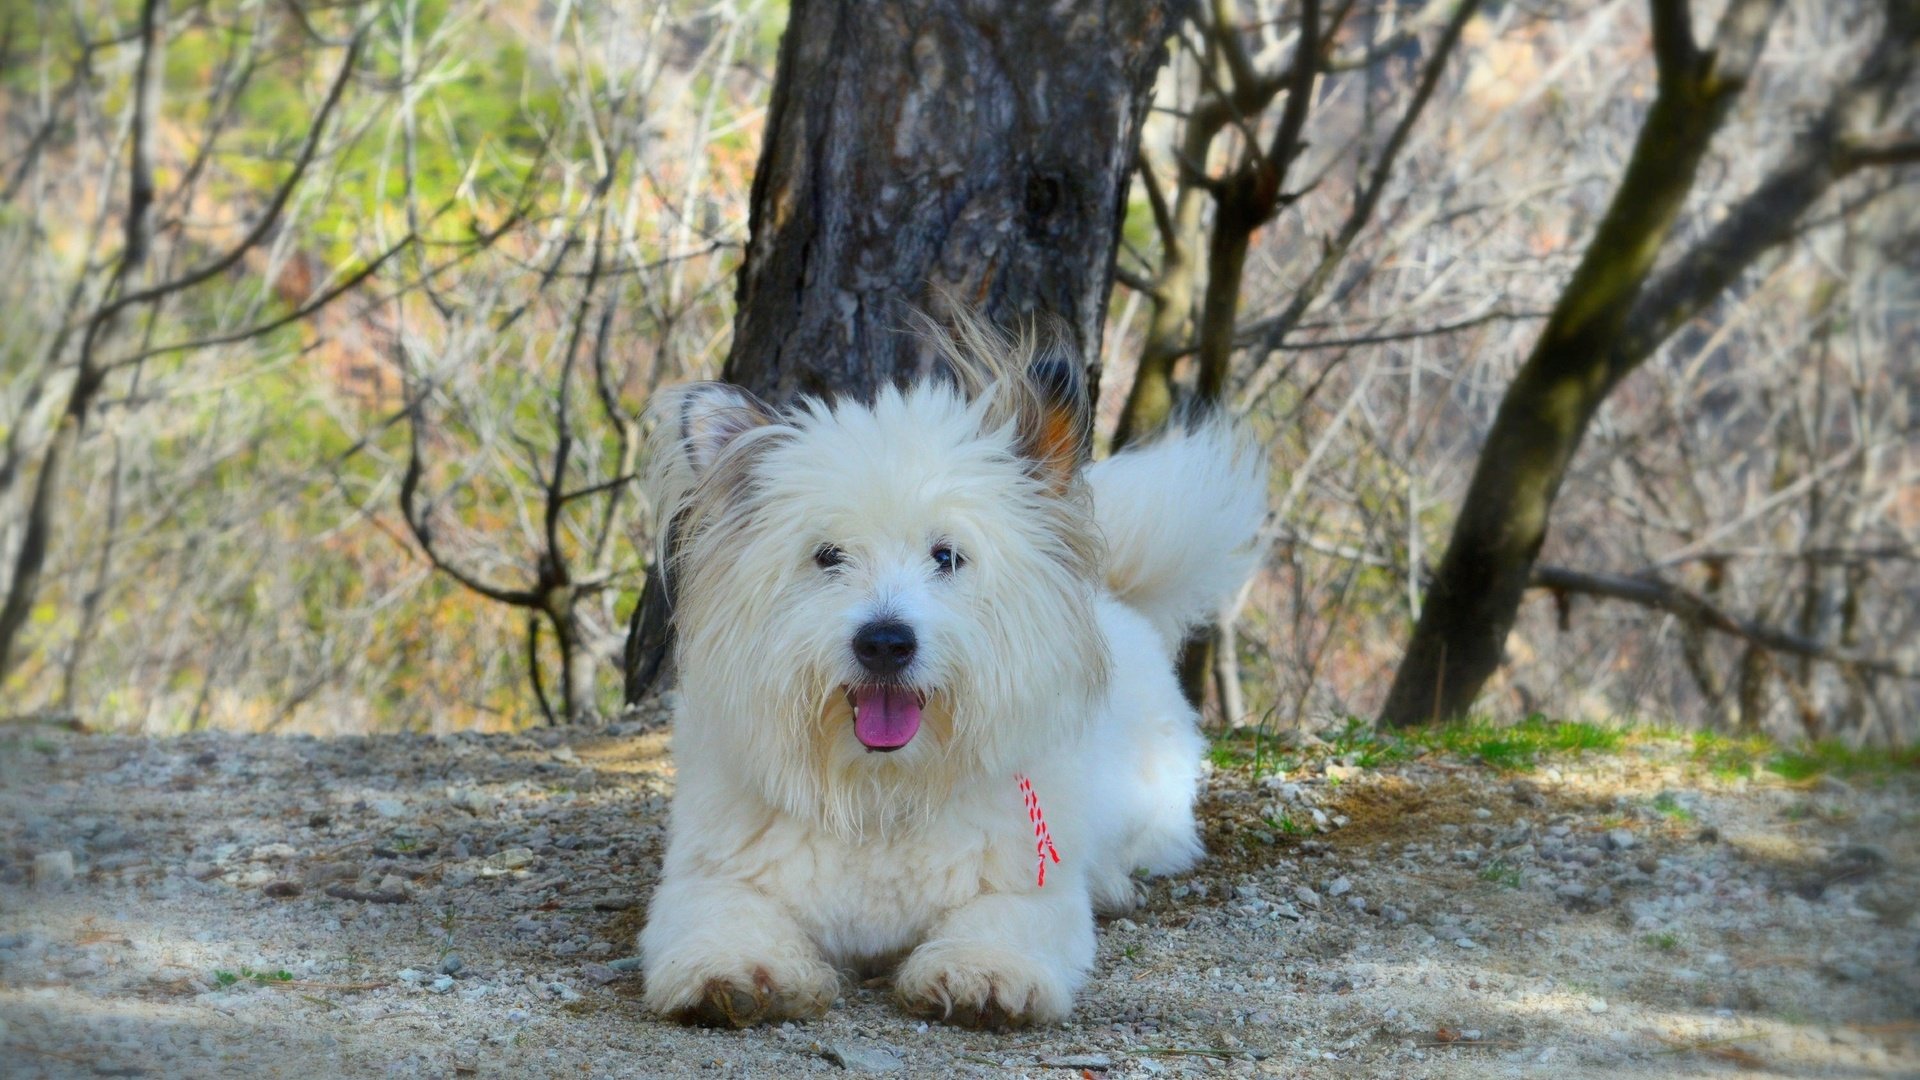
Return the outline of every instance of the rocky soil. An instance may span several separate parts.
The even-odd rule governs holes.
[[[688,1031],[643,1012],[631,952],[659,860],[672,773],[668,735],[631,726],[523,735],[331,739],[199,735],[155,740],[16,728],[0,731],[0,1073],[9,1076],[333,1075],[766,1076],[882,1072],[913,1076],[1829,1076],[1920,1076],[1920,792],[1911,776],[1788,784],[1775,778],[1716,780],[1674,742],[1551,760],[1521,775],[1441,756],[1365,769],[1329,756],[1284,777],[1220,770],[1205,800],[1211,858],[1195,875],[1154,883],[1140,912],[1102,925],[1098,966],[1070,1024],[1002,1035],[932,1027],[893,1009],[884,987],[850,984],[827,1020],[740,1032]]]

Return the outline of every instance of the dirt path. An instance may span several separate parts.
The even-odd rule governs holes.
[[[206,736],[157,741],[17,730],[0,736],[0,1073],[9,1076],[181,1075],[782,1076],[887,1070],[903,1075],[1663,1076],[1795,1075],[1861,1078],[1920,1076],[1920,795],[1911,777],[1791,786],[1772,778],[1731,783],[1702,774],[1677,743],[1554,761],[1520,779],[1440,756],[1368,770],[1327,764],[1284,779],[1220,772],[1208,792],[1210,861],[1195,876],[1156,883],[1142,912],[1102,927],[1098,967],[1070,1025],[1001,1036],[928,1027],[893,1010],[883,988],[851,987],[826,1021],[739,1033],[681,1030],[642,1013],[627,958],[657,866],[671,772],[666,736],[632,732],[325,740]]]

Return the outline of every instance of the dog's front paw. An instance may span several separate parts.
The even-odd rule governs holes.
[[[942,944],[924,947],[912,954],[900,969],[894,986],[902,1006],[911,1012],[962,1027],[997,1030],[1056,1022],[1066,1017],[1072,1006],[1070,981],[1043,959],[1026,957],[997,947]]]
[[[839,993],[838,974],[819,960],[782,963],[713,964],[671,963],[647,974],[646,1002],[656,1013],[682,1023],[706,1026],[744,1028],[763,1023],[812,1018],[824,1013]]]

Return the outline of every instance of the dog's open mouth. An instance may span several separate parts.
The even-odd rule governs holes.
[[[890,752],[901,748],[911,741],[919,729],[927,697],[925,692],[907,686],[863,684],[844,688],[852,710],[856,738],[871,752]]]

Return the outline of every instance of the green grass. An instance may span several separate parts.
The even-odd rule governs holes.
[[[270,972],[258,972],[244,966],[238,973],[217,969],[213,973],[216,984],[223,988],[230,987],[245,980],[260,985],[294,981],[294,974],[283,969]]]
[[[1694,813],[1679,803],[1673,794],[1666,792],[1662,792],[1654,798],[1652,805],[1656,811],[1671,820],[1679,822],[1685,822],[1692,821],[1695,817]]]
[[[1549,760],[1617,752],[1631,745],[1681,745],[1696,765],[1725,780],[1770,773],[1797,784],[1825,775],[1874,778],[1920,770],[1920,748],[1858,750],[1832,740],[1785,745],[1757,736],[1729,736],[1656,725],[1611,726],[1582,721],[1555,720],[1536,713],[1516,722],[1500,723],[1484,716],[1452,724],[1379,733],[1361,718],[1350,718],[1336,730],[1320,732],[1322,742],[1304,749],[1275,737],[1267,721],[1215,737],[1209,755],[1218,769],[1250,771],[1254,777],[1291,774],[1331,760],[1369,769],[1431,755],[1467,758],[1500,772],[1529,772]],[[1654,809],[1675,822],[1691,821],[1693,814],[1665,793],[1654,800]]]
[[[1690,736],[1692,759],[1722,779],[1752,777],[1764,771],[1793,783],[1807,782],[1824,775],[1873,778],[1920,770],[1920,746],[1891,751],[1884,748],[1853,748],[1835,740],[1818,740],[1785,747],[1761,736],[1734,737],[1698,731]]]
[[[1510,888],[1519,888],[1523,882],[1519,868],[1501,859],[1495,859],[1480,870],[1478,876],[1482,881]]]
[[[1660,932],[1646,935],[1642,940],[1649,947],[1661,952],[1670,953],[1677,951],[1679,944],[1678,936],[1671,932]]]
[[[1276,817],[1263,817],[1264,824],[1280,833],[1291,836],[1305,835],[1311,831],[1309,827],[1298,822],[1289,813],[1283,813]]]

